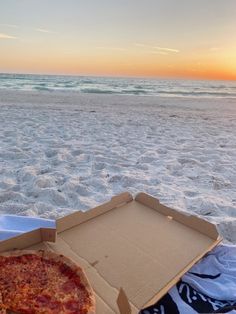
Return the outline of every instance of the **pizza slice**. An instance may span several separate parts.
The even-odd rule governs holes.
[[[77,265],[69,259],[62,255],[47,251],[16,251],[0,255],[0,310],[5,314],[7,309],[16,313],[29,314],[95,314],[95,300],[92,289],[82,268]]]

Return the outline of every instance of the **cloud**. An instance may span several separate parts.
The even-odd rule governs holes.
[[[42,28],[36,28],[35,31],[45,33],[50,33],[55,34],[55,32],[54,31]]]
[[[0,39],[17,39],[17,37],[9,35],[2,33],[0,33]]]
[[[181,52],[177,49],[164,47],[157,46],[153,46],[145,44],[139,43],[138,43],[133,44],[137,47],[144,48],[148,49],[150,53],[156,54],[160,54],[167,55],[170,53],[177,53]]]
[[[158,50],[161,51],[170,52],[175,53],[179,53],[180,51],[176,49],[163,47],[155,47],[157,46],[153,47],[153,48]]]
[[[0,24],[0,26],[3,26],[13,28],[19,28],[19,26],[14,24],[9,24],[3,23],[5,24]]]
[[[103,46],[99,46],[95,48],[97,49],[110,50],[123,51],[127,51],[128,49],[120,47],[109,47]]]

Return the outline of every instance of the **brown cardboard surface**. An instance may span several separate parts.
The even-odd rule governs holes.
[[[166,216],[168,216],[168,218],[173,218],[174,220],[186,225],[204,234],[213,239],[217,239],[219,236],[218,232],[215,225],[197,217],[198,216],[189,215],[180,212],[165,206],[160,203],[159,200],[151,196],[144,193],[140,193],[136,196],[135,200],[151,208],[155,209],[160,213]]]
[[[32,237],[25,235],[22,243],[19,238],[6,243],[0,243],[0,251],[16,248],[47,248],[68,256],[83,267],[95,292],[97,303],[97,314],[120,313],[124,314],[137,313],[139,309],[155,302],[169,290],[189,268],[207,252],[219,243],[220,239],[215,226],[196,217],[185,215],[160,204],[158,200],[141,192],[134,201],[128,192],[113,198],[111,201],[85,213],[79,212],[74,213],[57,221],[57,239],[56,243],[43,242],[41,231]]]
[[[140,309],[159,293],[160,294],[163,288],[174,279],[178,280],[183,269],[187,270],[186,266],[194,263],[199,256],[202,256],[215,241],[208,236],[160,213],[158,211],[148,207],[140,202],[134,200],[121,207],[116,208],[74,227],[59,233],[58,237],[65,242],[76,255],[81,257],[85,262],[87,267],[91,266],[96,275],[91,275],[91,281],[101,298],[109,304],[110,297],[104,289],[100,289],[99,286],[103,280],[118,292],[121,286],[128,298],[135,307]],[[117,311],[116,306],[113,310]]]

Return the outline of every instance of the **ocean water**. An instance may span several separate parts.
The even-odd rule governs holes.
[[[11,74],[0,74],[0,89],[34,91],[71,91],[81,93],[115,94],[152,96],[173,97],[221,97],[236,98],[236,81],[218,81],[184,80],[158,79],[124,78],[97,77],[81,76],[38,75]]]

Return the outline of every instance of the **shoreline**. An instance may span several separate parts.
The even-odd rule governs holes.
[[[130,105],[157,105],[182,108],[189,108],[191,103],[191,109],[202,109],[206,108],[206,101],[207,103],[207,109],[215,109],[216,106],[224,110],[226,105],[232,111],[236,105],[236,98],[228,97],[190,97],[172,96],[168,97],[166,96],[144,95],[124,95],[118,94],[86,93],[82,93],[74,91],[35,91],[13,90],[0,89],[0,105],[7,104],[16,104],[15,101],[18,100],[18,102],[23,104],[30,103],[31,105],[35,104],[46,105],[62,105],[67,102],[71,105],[75,105],[75,100],[81,102],[88,100],[94,101],[96,98],[96,103],[100,105],[107,104],[111,104],[111,101],[118,100],[121,104],[128,100]],[[86,105],[90,105],[88,101]]]

